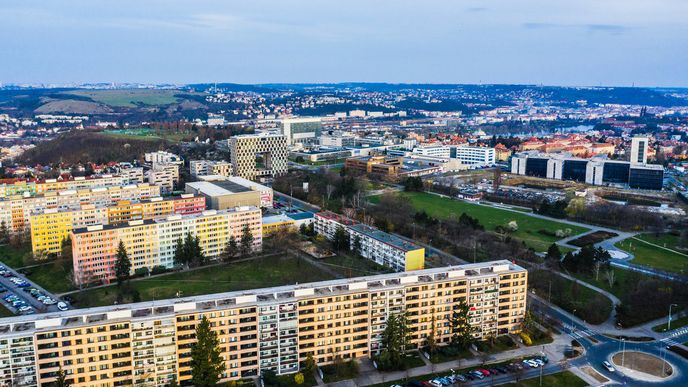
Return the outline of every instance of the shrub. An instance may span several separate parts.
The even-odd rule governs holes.
[[[532,344],[532,340],[528,334],[524,332],[521,332],[519,335],[523,342],[526,346],[531,346]]]
[[[153,275],[166,273],[169,270],[164,266],[158,265],[160,266],[154,266],[151,271],[151,275],[152,273]]]
[[[149,270],[148,267],[143,267],[135,270],[134,275],[134,276],[139,277],[143,277],[148,275],[149,274]]]

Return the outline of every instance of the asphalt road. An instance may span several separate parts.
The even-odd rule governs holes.
[[[671,338],[655,341],[637,342],[625,341],[625,351],[636,351],[645,352],[666,359],[674,368],[674,375],[660,382],[649,382],[636,379],[631,375],[625,374],[618,369],[614,372],[607,371],[601,363],[606,360],[611,362],[611,355],[624,350],[624,342],[603,335],[588,327],[581,321],[532,297],[528,300],[545,310],[546,314],[562,323],[561,331],[580,342],[586,351],[584,355],[571,362],[571,366],[581,366],[588,365],[613,382],[609,384],[635,386],[688,386],[688,360],[666,349],[666,345],[688,341],[688,330],[678,330]],[[619,335],[623,335],[623,330],[619,330]],[[591,336],[596,342],[589,339]]]

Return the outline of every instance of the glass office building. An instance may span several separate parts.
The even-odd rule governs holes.
[[[536,177],[547,178],[547,168],[548,158],[540,158],[528,157],[526,160],[526,175]]]
[[[605,162],[604,164],[602,181],[605,183],[620,184],[627,184],[629,180],[629,174],[630,164],[627,162]]]
[[[562,175],[562,180],[572,180],[581,182],[585,182],[586,178],[586,169],[588,162],[587,160],[565,160],[563,164]]]

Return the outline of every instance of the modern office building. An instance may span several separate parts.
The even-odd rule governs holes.
[[[42,213],[30,216],[31,237],[32,251],[37,258],[50,254],[57,254],[61,253],[62,243],[69,237],[71,230],[99,224],[118,224],[132,220],[153,219],[176,214],[184,215],[188,214],[199,213],[205,210],[205,201],[203,197],[198,197],[188,194],[177,197],[164,198],[158,197],[135,202],[129,201],[121,201],[110,207],[97,207],[91,204],[83,205],[78,209],[57,210],[57,208],[47,209]]]
[[[457,159],[463,164],[479,167],[486,166],[491,166],[495,164],[495,149],[488,147],[464,146],[449,146],[450,152],[449,157]]]
[[[408,318],[411,348],[421,348],[433,330],[439,346],[450,343],[452,332],[447,323],[453,311],[464,301],[470,307],[469,324],[476,328],[474,335],[480,339],[519,332],[526,308],[527,288],[527,271],[518,265],[504,260],[482,263],[285,286],[129,304],[0,319],[0,383],[17,387],[47,385],[53,382],[60,367],[66,372],[68,384],[75,387],[131,384],[137,386],[167,386],[173,379],[186,386],[191,380],[190,352],[195,340],[195,329],[203,317],[208,318],[219,339],[221,355],[226,366],[220,382],[256,377],[268,369],[282,375],[299,372],[301,363],[311,354],[318,365],[332,364],[337,357],[346,360],[372,357],[383,349],[381,335],[390,316],[405,312]]]
[[[451,154],[451,150],[450,146],[439,144],[429,144],[425,145],[420,145],[415,147],[412,152],[419,155],[426,156],[445,158],[449,158]]]
[[[193,178],[197,178],[204,175],[216,175],[223,176],[227,177],[232,175],[232,167],[231,163],[225,161],[203,160],[192,160],[188,163],[190,164],[190,173]]]
[[[148,184],[138,184],[119,187],[113,187],[49,192],[33,196],[17,195],[0,199],[0,223],[4,223],[11,233],[18,233],[30,230],[30,216],[43,213],[46,209],[69,210],[78,210],[84,205],[93,205],[97,207],[104,207],[111,206],[122,200],[139,201],[160,196],[160,187]]]
[[[630,160],[631,164],[646,164],[647,162],[648,151],[649,143],[649,138],[645,137],[633,137],[631,140],[631,149]]]
[[[96,225],[75,229],[71,232],[74,276],[77,284],[94,283],[108,283],[115,278],[114,266],[119,242],[123,242],[131,262],[131,273],[140,268],[151,269],[156,266],[171,268],[174,264],[174,251],[178,240],[183,238],[189,233],[199,238],[201,247],[206,257],[210,259],[216,259],[221,255],[231,237],[240,240],[244,226],[248,226],[254,238],[254,249],[259,250],[262,245],[262,235],[261,212],[259,208],[246,206],[221,211],[207,210],[199,214],[181,215],[172,215],[165,218],[138,220],[133,220],[126,223],[114,225]]]
[[[633,163],[628,161],[608,160],[602,157],[594,157],[590,159],[575,158],[567,154],[545,154],[534,151],[529,151],[516,154],[511,159],[511,173],[521,175],[560,180],[570,180],[595,185],[619,185],[637,189],[656,190],[661,190],[663,185],[664,169],[662,165]]]
[[[285,136],[288,145],[292,146],[298,143],[303,144],[312,144],[316,142],[322,131],[322,123],[320,117],[296,117],[294,118],[285,118],[280,123],[280,128],[281,134]]]
[[[347,169],[369,174],[375,174],[389,178],[397,178],[403,167],[403,157],[392,157],[379,155],[377,156],[370,156],[350,157],[345,160],[345,168]]]
[[[330,211],[324,211],[315,214],[314,223],[314,230],[317,234],[325,236],[327,239],[334,240],[337,229],[341,228],[347,232],[349,236],[350,248],[363,257],[398,271],[406,271],[424,269],[425,249],[415,244],[393,235],[384,232],[378,229],[355,221],[342,215],[337,214]]]
[[[266,134],[250,134],[234,136],[229,139],[230,153],[230,159],[234,175],[253,180],[262,177],[270,177],[280,175],[286,173],[288,169],[288,160],[287,141],[286,136],[282,135]]]

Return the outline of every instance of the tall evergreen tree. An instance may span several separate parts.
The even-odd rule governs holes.
[[[234,258],[237,254],[239,250],[239,247],[235,237],[232,235],[229,240],[225,248],[224,255],[223,253],[223,258],[225,261],[229,261]]]
[[[184,254],[184,243],[182,239],[183,238],[178,238],[175,245],[174,254],[174,264],[180,266],[186,264]]]
[[[124,244],[120,239],[116,254],[115,271],[118,286],[121,286],[124,281],[128,280],[130,276],[131,266],[131,262],[129,258]]]
[[[348,232],[341,226],[337,226],[333,239],[332,244],[335,251],[348,251],[350,247],[350,241]]]
[[[219,341],[216,333],[211,329],[209,321],[204,315],[196,330],[196,336],[197,342],[191,347],[191,368],[192,376],[191,383],[196,387],[207,387],[216,386],[222,373],[226,368],[225,362],[220,354]]]
[[[251,253],[253,246],[254,238],[248,225],[245,225],[242,231],[242,235],[240,241],[240,252],[242,256],[247,256]]]
[[[450,330],[452,335],[451,338],[451,344],[461,349],[464,349],[474,342],[475,338],[472,336],[476,329],[469,323],[470,313],[470,307],[463,301],[456,305],[449,320]]]
[[[61,365],[60,365],[56,375],[56,379],[53,385],[53,386],[58,387],[67,387],[70,385],[69,384],[66,379],[67,375],[66,373],[63,369]]]

